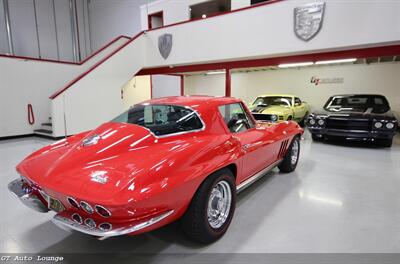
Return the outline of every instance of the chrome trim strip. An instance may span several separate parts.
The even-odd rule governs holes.
[[[265,176],[265,174],[277,166],[281,163],[283,159],[279,159],[270,165],[260,171],[244,181],[237,186],[237,193],[241,192],[242,191],[251,185],[264,176]]]
[[[144,222],[138,224],[132,225],[125,227],[107,231],[102,231],[99,229],[93,229],[89,228],[85,225],[79,224],[68,218],[58,215],[54,216],[52,220],[54,224],[65,230],[68,229],[78,231],[87,234],[95,236],[100,237],[100,239],[104,239],[110,237],[123,235],[131,233],[147,227],[152,225],[164,219],[174,213],[174,210],[170,210],[158,216],[152,218]]]

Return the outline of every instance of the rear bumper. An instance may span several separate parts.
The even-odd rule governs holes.
[[[8,186],[9,191],[13,193],[23,204],[32,209],[39,212],[44,213],[48,212],[49,210],[47,207],[42,201],[37,193],[31,188],[30,187],[25,185],[24,182],[20,179],[16,179],[9,183]]]
[[[170,210],[159,215],[142,222],[137,222],[113,229],[106,231],[104,231],[96,227],[92,228],[88,227],[83,223],[78,223],[62,214],[58,214],[52,219],[53,223],[62,229],[67,230],[73,230],[90,235],[96,236],[100,238],[100,239],[104,239],[110,237],[124,235],[134,233],[156,224],[174,213],[174,210]]]
[[[345,138],[351,140],[361,140],[365,141],[366,140],[370,141],[381,140],[387,140],[392,139],[396,132],[394,131],[375,131],[355,130],[333,129],[329,129],[321,128],[323,129],[313,128],[309,128],[309,131],[313,134],[317,136],[322,138],[325,137],[338,137]]]
[[[176,211],[172,210],[164,211],[159,214],[151,216],[145,219],[133,221],[125,223],[120,223],[114,224],[111,218],[109,221],[104,221],[96,223],[96,227],[89,227],[84,222],[80,223],[76,222],[70,217],[76,212],[69,212],[67,209],[55,215],[52,220],[57,226],[65,230],[73,230],[99,237],[103,239],[110,237],[124,235],[134,233],[140,233],[152,228],[156,228],[156,224],[162,224],[161,221],[172,215]],[[16,179],[8,184],[8,189],[26,206],[36,211],[44,213],[49,211],[46,202],[43,201],[44,199],[39,192],[28,185],[21,179]],[[109,230],[102,230],[99,228],[99,224],[105,222],[109,223],[111,227]]]

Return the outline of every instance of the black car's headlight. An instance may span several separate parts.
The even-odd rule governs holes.
[[[311,125],[315,125],[316,124],[316,120],[314,118],[310,118],[309,121],[310,126]]]
[[[325,120],[323,119],[319,119],[317,123],[318,123],[319,126],[321,126],[325,125]]]
[[[380,122],[375,122],[374,125],[374,127],[380,129],[378,128],[382,128],[383,124]]]
[[[395,124],[391,122],[389,122],[386,124],[386,128],[389,129],[393,129],[395,126]]]
[[[385,129],[390,130],[394,129],[396,125],[397,120],[375,120],[373,124],[374,129],[385,130]]]

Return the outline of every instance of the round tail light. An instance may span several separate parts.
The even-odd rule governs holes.
[[[88,213],[91,214],[95,211],[93,209],[87,202],[81,201],[80,204],[81,208]]]
[[[99,229],[102,231],[107,231],[111,230],[112,226],[110,223],[102,223],[99,225]]]
[[[109,210],[102,206],[98,205],[96,205],[95,208],[96,212],[101,216],[107,218],[111,216],[111,212]]]
[[[96,228],[96,224],[94,220],[90,218],[85,219],[85,222],[84,222],[86,226],[92,229]]]
[[[78,203],[74,198],[68,197],[67,199],[70,205],[74,207],[75,208],[79,208],[79,204]]]
[[[76,214],[73,214],[71,218],[77,223],[82,224],[82,218],[79,214],[75,213]]]

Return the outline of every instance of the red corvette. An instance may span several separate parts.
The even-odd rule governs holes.
[[[295,122],[287,121],[276,124],[256,122],[247,107],[238,99],[223,97],[192,96],[188,97],[170,97],[152,100],[136,105],[115,119],[93,130],[72,136],[40,149],[29,156],[16,167],[21,178],[11,182],[8,187],[23,203],[40,212],[56,211],[53,222],[63,228],[71,229],[102,238],[127,234],[132,235],[150,231],[180,219],[184,231],[191,237],[202,242],[209,243],[221,237],[226,231],[234,214],[236,194],[254,182],[268,171],[277,166],[281,172],[291,172],[296,168],[299,156],[300,140],[303,131]]]

